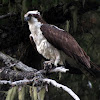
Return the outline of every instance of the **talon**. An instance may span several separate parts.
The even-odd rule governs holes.
[[[44,64],[44,69],[47,70],[51,69],[53,67],[53,63],[50,61],[46,61],[42,64]]]

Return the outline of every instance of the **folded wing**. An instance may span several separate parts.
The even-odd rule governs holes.
[[[53,26],[55,25],[43,24],[41,27],[41,31],[42,31],[44,36],[48,41],[50,43],[56,48],[63,51],[65,54],[78,61],[87,67],[90,68],[90,59],[89,57],[85,52],[79,45],[77,42],[70,34],[63,30],[58,28],[59,27]]]

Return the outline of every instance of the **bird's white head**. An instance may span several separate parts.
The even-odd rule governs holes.
[[[41,13],[37,11],[39,10],[36,10],[32,11],[28,11],[24,16],[24,20],[30,22],[36,22],[37,21],[43,23],[45,22],[42,18],[40,14]]]

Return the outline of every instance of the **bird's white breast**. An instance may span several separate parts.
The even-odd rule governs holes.
[[[30,36],[32,36],[34,41],[36,45],[37,51],[47,59],[51,59],[50,60],[52,59],[55,60],[56,58],[56,56],[61,56],[60,53],[60,51],[55,48],[55,47],[51,45],[43,35],[41,29],[40,31],[41,24],[37,24],[39,25],[29,25],[29,28],[31,32]],[[60,62],[62,65],[63,62],[60,58]]]

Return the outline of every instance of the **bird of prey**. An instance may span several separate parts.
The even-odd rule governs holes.
[[[92,63],[89,56],[86,53],[79,45],[75,39],[67,32],[65,30],[61,29],[54,25],[51,25],[45,22],[38,11],[39,10],[33,10],[35,11],[31,11],[27,12],[24,16],[24,18],[28,23],[30,32],[31,32],[30,36],[34,42],[35,44],[35,46],[39,54],[40,54],[45,58],[49,60],[49,61],[46,62],[49,64],[54,64],[54,66],[62,65],[66,65],[65,64],[66,61],[74,66],[77,66],[75,65],[73,64],[79,64],[83,66],[81,67],[78,66],[77,70],[78,69],[80,69],[84,74],[85,72],[83,69],[87,70],[87,72],[93,72],[93,69],[99,70],[99,68]]]

